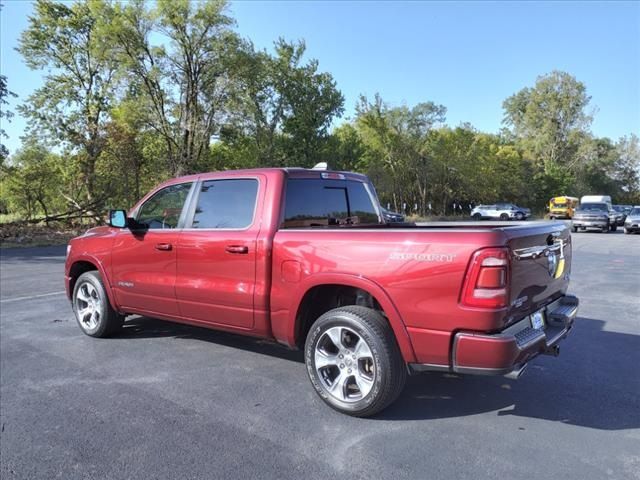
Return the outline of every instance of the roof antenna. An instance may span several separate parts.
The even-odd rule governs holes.
[[[321,163],[317,163],[312,169],[313,170],[326,170],[328,169],[328,165],[327,162],[319,162]]]

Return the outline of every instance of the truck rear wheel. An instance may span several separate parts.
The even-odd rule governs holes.
[[[112,307],[107,296],[100,274],[96,271],[88,271],[81,275],[76,281],[73,293],[73,300],[72,305],[78,324],[83,332],[87,335],[94,337],[107,337],[118,331],[122,326],[124,317],[116,312]]]
[[[352,416],[365,417],[378,413],[397,399],[403,389],[406,379],[406,367],[390,326],[387,321],[378,311],[360,306],[347,306],[331,310],[322,315],[312,326],[307,336],[305,346],[305,361],[310,380],[318,395],[330,406],[336,410]]]

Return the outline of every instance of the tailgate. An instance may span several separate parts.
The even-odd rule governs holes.
[[[510,306],[508,313],[509,321],[514,321],[537,310],[565,293],[569,283],[571,264],[571,238],[568,227],[563,222],[550,222],[547,224],[535,223],[528,228],[504,229],[511,255]]]

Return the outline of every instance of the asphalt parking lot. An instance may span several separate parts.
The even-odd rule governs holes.
[[[640,235],[574,233],[574,255],[571,291],[581,298],[580,316],[570,337],[562,344],[559,358],[539,357],[519,380],[434,374],[411,377],[400,401],[373,419],[353,419],[330,410],[316,396],[308,382],[301,354],[264,342],[145,318],[129,320],[122,335],[100,341],[81,334],[62,289],[64,247],[3,250],[0,266],[0,431],[1,477],[5,479],[60,478],[65,479],[216,478],[371,478],[523,479],[556,477],[566,479],[640,479]]]

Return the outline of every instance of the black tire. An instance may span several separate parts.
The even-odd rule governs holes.
[[[87,335],[92,337],[103,338],[112,335],[120,330],[124,321],[124,317],[116,312],[111,305],[103,284],[100,274],[96,271],[89,271],[81,275],[75,283],[72,300],[72,306],[76,319],[81,330]],[[81,313],[86,307],[97,313],[97,317],[94,321],[93,313],[89,314],[81,315]],[[91,298],[87,302],[81,298]]]
[[[624,234],[629,234],[632,232],[626,228],[624,228]]]
[[[524,213],[520,212],[516,212],[515,216],[516,220],[521,221],[525,219],[525,217]]]
[[[407,370],[389,323],[378,311],[360,306],[347,306],[334,309],[320,316],[310,329],[305,342],[305,362],[310,380],[317,394],[331,407],[339,412],[358,417],[366,417],[378,413],[396,400],[402,391],[406,380]],[[316,353],[321,341],[326,342],[327,332],[336,327],[341,327],[349,330],[337,330],[346,333],[348,339],[350,330],[360,337],[358,342],[364,340],[370,351],[373,370],[370,391],[359,400],[356,392],[355,398],[345,402],[330,393],[326,371],[321,366],[322,374],[316,368]],[[329,366],[325,369],[337,369],[336,374],[348,379],[356,375],[350,376],[337,368],[345,368],[344,363],[339,366]],[[359,363],[353,368],[360,369]]]
[[[572,230],[574,233],[578,232],[578,228],[577,226],[573,226],[572,229]]]
[[[550,214],[549,219],[553,221],[553,219],[554,221],[556,217],[552,215],[551,216]]]
[[[472,215],[472,218],[477,221],[481,220],[482,216],[480,213],[476,213]]]
[[[501,214],[500,215],[500,220],[504,221],[509,220],[509,215],[505,213]]]
[[[613,223],[615,224],[610,225],[610,230],[613,232],[617,231],[617,224]]]

